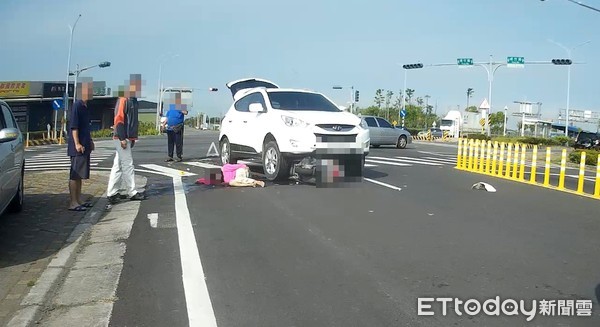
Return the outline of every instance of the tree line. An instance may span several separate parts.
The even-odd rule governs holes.
[[[406,89],[404,100],[406,107],[405,127],[410,128],[423,128],[430,127],[435,120],[438,127],[440,118],[434,110],[434,106],[429,103],[430,95],[418,96],[415,97],[415,89]],[[364,108],[357,107],[357,111],[364,115],[368,115],[377,116],[385,118],[391,122],[396,122],[398,126],[402,124],[402,119],[399,114],[402,107],[403,94],[402,90],[395,93],[391,90],[378,89],[375,94],[374,101],[375,105]]]

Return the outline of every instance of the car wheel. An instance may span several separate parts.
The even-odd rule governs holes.
[[[231,151],[231,147],[230,142],[229,142],[227,137],[225,137],[220,143],[220,157],[221,163],[222,165],[231,164],[236,164],[237,160],[236,159],[232,157]]]
[[[272,181],[276,180],[280,180],[289,177],[289,168],[288,163],[286,159],[281,153],[275,141],[269,141],[264,145],[262,163],[263,161],[263,167],[264,173],[268,180]]]
[[[18,189],[11,202],[9,205],[8,211],[12,213],[16,213],[21,212],[23,208],[24,196],[24,170],[22,170],[21,173],[21,179],[19,184]]]
[[[406,148],[407,143],[407,139],[405,135],[401,135],[398,139],[396,147],[402,149]]]

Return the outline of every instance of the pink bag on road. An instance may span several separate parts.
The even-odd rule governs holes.
[[[235,179],[236,170],[241,168],[245,168],[248,166],[244,164],[227,164],[223,166],[222,165],[221,169],[223,173],[223,179],[225,183],[229,183],[231,180]]]

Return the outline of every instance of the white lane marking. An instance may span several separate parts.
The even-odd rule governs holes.
[[[147,217],[150,221],[150,224],[152,228],[156,228],[157,226],[158,217],[158,213],[150,213],[152,214],[148,214]]]
[[[214,165],[209,163],[195,162],[184,162],[185,164],[198,167],[205,168],[209,168],[207,169],[214,168],[219,168],[219,169],[223,166]]]
[[[420,164],[427,164],[436,166],[440,166],[443,164],[438,161],[433,161],[420,158],[410,157],[400,156],[396,156],[397,159],[392,159],[394,160],[403,159],[401,160],[411,161]]]
[[[70,163],[56,164],[32,164],[28,165],[26,162],[25,169],[28,170],[26,169],[37,168],[51,168],[62,167],[66,167],[70,168]],[[91,163],[90,166],[96,166],[99,164],[97,163]]]
[[[180,170],[170,168],[154,164],[143,164],[139,166],[152,170],[154,170],[168,174],[171,176],[194,176],[197,174],[187,172]]]
[[[371,158],[379,160],[386,160],[396,162],[401,162],[413,164],[429,165],[434,166],[441,166],[443,165],[439,163],[435,163],[427,161],[419,160],[414,158],[406,157],[389,158],[383,157],[371,157]]]
[[[427,157],[423,157],[423,159],[433,160],[435,162],[452,163],[456,163],[456,159],[452,159],[448,158],[449,159],[439,158]]]
[[[189,324],[191,326],[217,326],[216,319],[211,302],[206,283],[197,243],[192,225],[186,198],[181,177],[174,175],[173,180],[175,199],[175,203],[176,221],[178,236],[182,269],[182,276],[187,309]]]
[[[365,164],[364,167],[377,167],[378,165],[369,164]]]
[[[400,191],[403,190],[399,187],[395,186],[385,183],[371,179],[367,178],[365,178],[363,179],[369,182],[377,184],[382,186],[387,187],[394,190]]]
[[[416,151],[420,153],[427,154],[437,156],[454,157],[456,157],[456,154],[440,153],[436,152],[422,151]]]
[[[413,166],[410,164],[401,163],[397,162],[381,161],[377,160],[365,159],[365,162],[374,163],[384,164],[388,165],[403,166]]]
[[[26,160],[37,161],[42,161],[59,160],[57,161],[66,160],[70,160],[70,157],[66,156],[54,157],[47,157],[43,156],[45,157],[36,157],[26,158]],[[91,155],[90,157],[91,159],[98,158],[105,158],[112,157],[109,155]]]

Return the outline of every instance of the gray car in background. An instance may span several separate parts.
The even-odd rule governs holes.
[[[392,145],[402,149],[412,142],[412,137],[408,131],[395,127],[387,120],[383,118],[374,116],[361,116],[362,120],[362,125],[367,127],[369,129],[371,146],[376,147],[383,145]]]
[[[11,110],[6,102],[0,100],[0,204],[0,215],[6,211],[13,212],[17,212],[21,211],[23,206],[24,188],[24,140]]]

